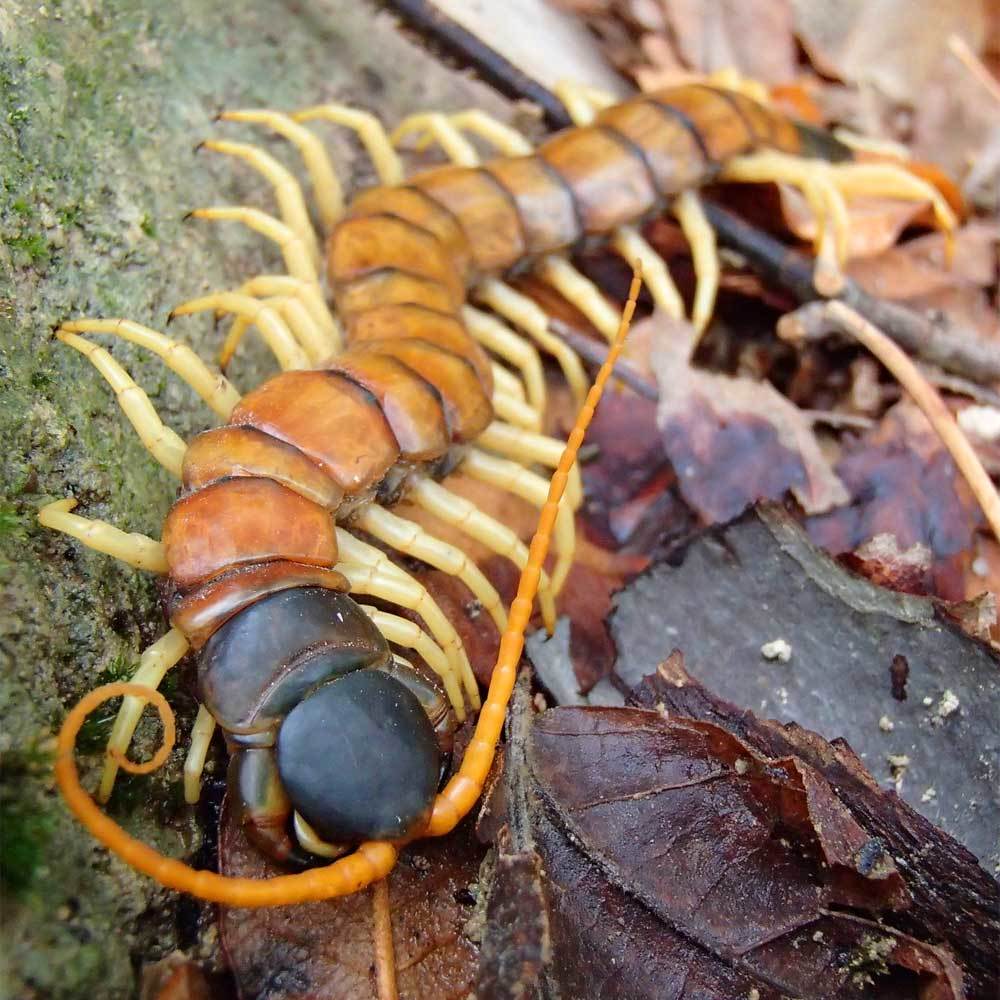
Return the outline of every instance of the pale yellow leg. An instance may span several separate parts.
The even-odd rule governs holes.
[[[388,613],[367,605],[359,605],[372,621],[389,643],[409,648],[422,658],[441,680],[450,702],[460,721],[464,720],[466,714],[462,690],[443,650],[422,628],[410,620]]]
[[[673,209],[691,250],[697,281],[692,313],[692,324],[699,333],[705,330],[713,313],[718,289],[720,272],[715,234],[705,214],[699,198],[694,191],[689,190],[681,193],[674,202]]]
[[[461,467],[462,473],[518,496],[541,510],[548,496],[549,481],[512,460],[498,458],[472,447],[466,449]],[[551,576],[552,589],[556,596],[560,592],[572,565],[575,551],[575,522],[571,508],[561,504],[554,527],[554,545],[557,557]]]
[[[497,417],[515,426],[534,432],[540,432],[542,423],[541,416],[538,411],[515,396],[510,396],[494,388],[492,403]]]
[[[487,141],[506,156],[522,156],[532,153],[533,146],[519,131],[499,121],[492,116],[478,109],[471,109],[451,114],[448,117],[452,125],[461,130],[475,135]]]
[[[455,673],[461,680],[470,702],[475,709],[480,705],[478,687],[463,645],[453,626],[426,589],[411,576],[395,564],[381,551],[359,540],[344,529],[337,527],[338,550],[344,562],[336,567],[348,578],[352,591],[378,597],[407,608],[420,615],[432,636],[445,651]]]
[[[460,672],[467,699],[472,700],[471,692],[474,679],[459,638],[450,624],[422,586],[380,567],[349,562],[341,562],[337,568],[348,581],[351,593],[375,597],[412,610],[423,618],[430,632],[441,646],[449,660],[452,670]]]
[[[328,341],[314,321],[301,299],[281,296],[275,296],[258,301],[277,312],[308,359],[310,366],[315,367],[321,362],[332,356]],[[220,352],[220,365],[225,368],[230,364],[239,344],[252,324],[251,319],[247,315],[236,316]],[[217,315],[225,313],[217,311]]]
[[[685,314],[683,301],[663,259],[633,226],[621,226],[611,234],[610,246],[631,266],[638,260],[642,267],[642,279],[648,288],[658,308],[671,318],[677,320],[683,319]]]
[[[201,397],[217,415],[226,419],[240,399],[240,394],[221,373],[211,371],[192,349],[156,331],[125,319],[82,319],[61,324],[60,330],[69,333],[85,333],[89,332],[110,334],[153,351]]]
[[[480,446],[526,465],[537,463],[550,468],[556,468],[565,446],[565,442],[543,435],[535,434],[494,420],[482,433],[476,442]],[[578,466],[575,462],[568,477],[565,500],[573,510],[578,509],[582,501],[582,484]]]
[[[417,475],[411,475],[406,496],[411,501],[432,515],[474,538],[494,552],[508,559],[522,571],[528,560],[528,548],[513,531],[480,510],[468,500],[455,494],[429,478]],[[555,627],[555,603],[548,575],[542,571],[538,591],[538,601],[546,627],[551,634]]]
[[[937,188],[901,167],[886,163],[854,164],[846,163],[828,165],[832,183],[840,193],[848,197],[869,196],[879,196],[919,202],[928,202],[932,208],[937,227],[945,234],[950,246],[954,247],[954,232],[957,226],[957,220],[951,208]]]
[[[86,547],[112,556],[136,568],[164,575],[168,569],[165,553],[162,543],[143,534],[125,532],[104,521],[84,517],[70,513],[77,506],[77,501],[72,497],[46,504],[38,513],[38,520],[43,526],[71,536],[82,542]]]
[[[830,164],[771,151],[762,152],[736,158],[725,165],[721,176],[726,179],[754,182],[772,181],[788,183],[803,190],[808,199],[806,185],[811,184],[820,189],[828,201],[827,211],[835,214],[831,222],[839,231],[850,224],[847,212],[839,207],[844,197],[868,196],[898,198],[903,200],[928,203],[932,208],[937,226],[951,241],[957,221],[948,203],[934,186],[894,164]],[[846,247],[847,235],[838,231],[837,247]],[[810,205],[816,210],[811,198]]]
[[[110,755],[113,750],[125,755],[146,704],[145,699],[131,695],[125,696],[115,721],[107,747],[107,755],[97,795],[99,801],[106,802],[112,792],[119,765]],[[133,683],[157,689],[166,673],[184,656],[189,647],[187,640],[178,629],[173,628],[141,654],[139,666],[131,679]]]
[[[582,312],[592,325],[610,341],[614,338],[621,314],[606,299],[596,284],[586,277],[564,257],[550,255],[541,259],[536,266],[536,273],[547,283],[553,286],[561,295]]]
[[[342,187],[324,147],[318,137],[284,113],[274,111],[250,109],[225,112],[219,116],[220,120],[265,125],[294,144],[301,154],[312,183],[313,193],[324,229],[328,232],[342,215],[344,202]]]
[[[464,138],[446,114],[438,112],[427,112],[409,116],[400,123],[390,136],[391,142],[398,147],[408,135],[416,133],[420,138],[417,148],[422,148],[434,139],[438,142],[453,164],[464,166],[475,166],[479,164],[479,158],[474,147]]]
[[[616,99],[605,91],[582,84],[574,80],[561,79],[555,84],[554,92],[566,109],[570,117],[578,127],[588,125],[593,121],[596,112],[616,103]]]
[[[218,221],[238,221],[276,243],[281,250],[287,270],[291,275],[304,281],[317,282],[318,275],[307,246],[296,232],[279,220],[258,209],[244,206],[224,206],[197,209],[190,213],[190,217]]]
[[[266,152],[252,145],[222,140],[207,140],[200,144],[202,148],[238,158],[247,163],[262,175],[272,186],[284,224],[297,235],[310,255],[315,268],[319,267],[321,260],[318,241],[309,218],[304,197],[299,184],[291,172]]]
[[[322,120],[348,127],[357,133],[372,160],[381,182],[386,185],[397,185],[403,181],[402,164],[380,122],[375,116],[367,112],[337,104],[327,104],[304,109],[290,116],[297,122]]]
[[[486,348],[518,369],[523,380],[529,402],[541,415],[545,411],[546,391],[541,361],[536,348],[503,323],[487,313],[466,305],[462,311],[462,318],[469,332]]]
[[[416,558],[441,571],[456,577],[464,583],[491,617],[501,634],[506,626],[507,615],[496,590],[466,553],[426,532],[420,525],[394,514],[374,503],[368,503],[354,516],[353,521],[371,535],[397,551]]]
[[[240,289],[241,293],[258,297],[284,296],[298,299],[308,311],[313,321],[325,338],[328,354],[334,354],[341,350],[343,345],[343,335],[338,323],[328,306],[318,283],[302,281],[287,275],[260,275],[245,282]]]
[[[193,314],[202,311],[214,311],[231,312],[244,317],[257,326],[262,336],[283,370],[310,368],[309,359],[283,320],[276,311],[264,302],[249,296],[234,292],[220,292],[190,300],[175,307],[170,314],[171,319],[176,316]]]
[[[206,758],[216,726],[216,721],[204,705],[199,704],[199,708],[191,733],[190,742],[183,769],[184,800],[189,804],[196,804],[200,797],[202,775]]]
[[[500,391],[507,395],[517,399],[522,402],[527,402],[524,386],[520,379],[498,362],[492,361],[491,368],[495,390]]]
[[[322,840],[315,831],[297,811],[293,811],[293,829],[297,840],[304,849],[315,855],[332,859],[342,856],[351,848],[338,844],[333,844]]]
[[[132,424],[146,448],[164,468],[180,477],[183,457],[186,450],[185,442],[171,429],[163,424],[147,395],[134,381],[120,364],[103,348],[73,333],[57,331],[56,338],[82,353],[102,375],[113,389],[121,409]]]
[[[522,330],[544,351],[555,357],[573,394],[575,405],[581,406],[589,387],[589,383],[579,357],[561,340],[548,330],[548,317],[539,305],[498,279],[487,279],[475,286],[472,293],[475,298]]]

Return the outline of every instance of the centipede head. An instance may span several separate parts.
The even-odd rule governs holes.
[[[367,840],[405,838],[426,823],[438,787],[440,756],[434,730],[418,698],[397,680],[379,671],[363,670],[320,686],[289,713],[279,729],[277,744],[278,772],[293,807],[323,840],[334,843],[355,843]]]
[[[294,811],[321,841],[336,844],[409,837],[428,819],[441,773],[440,723],[436,688],[393,656],[383,636],[350,596],[320,587],[299,587],[269,595],[229,619],[203,647],[199,669],[201,699],[227,733],[233,755],[229,784],[251,839],[275,858],[297,860],[299,852],[290,847],[286,829]]]

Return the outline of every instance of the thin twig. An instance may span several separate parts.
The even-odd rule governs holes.
[[[870,351],[890,372],[909,394],[925,415],[949,452],[980,506],[995,536],[1000,540],[1000,496],[972,446],[937,392],[929,383],[909,357],[878,328],[845,303],[835,302],[809,304],[779,320],[778,333],[783,339],[795,342],[822,335],[832,329],[852,336]]]
[[[599,367],[603,364],[609,352],[607,343],[597,341],[581,333],[568,324],[558,319],[549,317],[548,328],[568,345],[588,364]],[[617,379],[645,398],[654,401],[659,400],[659,390],[655,384],[629,366],[627,362],[617,361],[613,367],[613,377]]]
[[[952,53],[984,88],[993,99],[1000,104],[1000,85],[962,37],[956,34],[952,34],[948,37],[947,44]]]
[[[1000,348],[970,330],[958,326],[943,316],[930,317],[870,295],[851,279],[847,279],[844,289],[837,298],[852,308],[910,353],[953,373],[980,383],[989,383],[1000,378]],[[752,268],[770,282],[789,291],[803,304],[820,298],[813,285],[813,262],[810,258],[793,250],[716,205],[705,203],[705,210],[721,242],[740,252]]]
[[[392,930],[388,877],[375,883],[372,888],[373,932],[376,982],[378,1000],[399,1000]]]

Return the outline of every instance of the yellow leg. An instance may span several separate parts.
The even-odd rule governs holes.
[[[187,346],[158,332],[128,320],[120,319],[85,319],[62,323],[60,330],[69,333],[103,333],[110,334],[153,351],[201,397],[217,415],[226,419],[240,399],[240,394],[222,374],[210,370],[196,353]]]
[[[408,135],[416,133],[420,138],[417,149],[422,148],[432,140],[436,140],[453,164],[465,166],[475,166],[479,164],[479,157],[474,148],[444,113],[429,112],[409,116],[400,123],[390,136],[391,142],[398,147]]]
[[[100,801],[106,802],[112,792],[119,765],[110,755],[113,750],[125,755],[147,702],[142,698],[130,695],[125,697],[117,715],[107,747],[107,755],[97,796]],[[187,640],[178,629],[173,628],[143,652],[139,666],[131,680],[133,683],[157,689],[166,673],[183,657],[189,648]]]
[[[261,174],[272,186],[284,224],[298,236],[312,259],[314,267],[318,268],[321,262],[319,245],[310,220],[300,185],[291,172],[266,152],[252,145],[221,140],[206,140],[201,144],[201,148],[235,157],[247,163]]]
[[[690,246],[697,280],[695,297],[692,309],[692,324],[699,333],[704,331],[713,314],[719,281],[719,263],[714,231],[708,221],[698,197],[694,191],[688,190],[677,197],[673,207],[682,230]]]
[[[344,562],[336,567],[347,577],[352,591],[380,598],[407,608],[420,615],[434,639],[444,650],[456,674],[462,682],[471,705],[477,709],[479,705],[478,686],[459,636],[448,619],[426,589],[411,576],[397,566],[381,551],[360,541],[345,530],[337,527],[338,551]]]
[[[121,409],[132,424],[146,448],[162,466],[179,477],[186,446],[183,440],[171,429],[163,424],[147,395],[134,381],[120,364],[103,348],[75,334],[61,331],[56,332],[57,339],[82,353],[102,375],[113,389]]]
[[[329,341],[317,325],[301,299],[283,296],[275,296],[260,300],[262,304],[274,310],[282,319],[297,343],[305,353],[310,365],[314,368],[337,352],[330,349]],[[248,315],[239,315],[234,321],[220,352],[219,363],[224,368],[228,367],[239,345],[252,323]],[[217,315],[224,314],[224,310],[218,310]]]
[[[288,272],[296,278],[315,283],[319,279],[308,248],[297,233],[279,220],[258,209],[244,206],[200,208],[190,213],[190,217],[218,221],[238,221],[276,243],[281,250]]]
[[[615,98],[602,90],[581,84],[573,80],[562,79],[557,82],[554,88],[555,94],[563,104],[575,125],[580,126],[588,125],[593,121],[596,112],[616,103]]]
[[[523,571],[528,559],[528,548],[514,532],[480,510],[465,498],[458,496],[434,481],[422,476],[411,475],[406,497],[427,512],[479,541],[492,551],[507,558]],[[539,604],[546,627],[551,634],[555,627],[555,605],[550,580],[543,571],[538,591]]]
[[[500,391],[495,388],[492,400],[493,407],[497,417],[517,427],[534,432],[541,432],[541,416],[537,410],[520,400],[515,396],[510,396]]]
[[[340,351],[343,345],[343,337],[339,324],[327,305],[320,287],[318,283],[302,281],[287,275],[261,275],[244,282],[239,291],[243,294],[259,297],[281,296],[295,298],[301,302],[324,337],[328,354],[334,354]]]
[[[474,297],[526,333],[540,348],[553,356],[560,366],[573,395],[575,405],[579,406],[586,394],[589,383],[579,358],[566,344],[548,330],[548,317],[538,304],[497,279],[487,279],[476,285],[472,291]]]
[[[565,298],[584,314],[589,321],[610,341],[614,338],[619,320],[619,314],[604,297],[597,285],[587,278],[564,257],[550,255],[541,259],[536,268],[536,273],[547,283],[553,286]]]
[[[543,372],[540,358],[534,346],[518,335],[505,324],[488,314],[467,305],[462,311],[462,318],[469,332],[486,348],[518,369],[523,380],[529,403],[541,414],[545,412],[546,392]]]
[[[466,449],[461,468],[462,473],[518,496],[539,509],[543,507],[547,497],[549,485],[548,480],[534,473],[513,461],[499,458],[472,447]],[[551,576],[552,591],[556,596],[560,592],[572,565],[575,551],[575,521],[571,509],[566,505],[561,505],[554,525],[554,538],[557,557]]]
[[[482,433],[476,442],[479,446],[526,465],[537,463],[549,468],[556,468],[565,445],[562,441],[543,435],[534,434],[498,421],[493,421]],[[578,509],[582,501],[582,485],[578,466],[575,462],[568,477],[565,501],[574,510]]]
[[[186,756],[183,771],[183,777],[185,801],[189,804],[196,804],[200,797],[202,773],[210,744],[216,727],[216,721],[204,705],[200,705],[192,730],[188,752]]]
[[[507,615],[497,592],[471,559],[460,549],[435,537],[413,522],[393,514],[376,504],[368,503],[354,518],[354,522],[374,537],[398,551],[418,559],[462,581],[488,613],[501,633],[506,626]]]
[[[318,137],[284,113],[267,110],[251,110],[226,111],[219,116],[220,120],[264,125],[292,142],[301,154],[312,183],[313,192],[324,230],[329,231],[342,214],[344,201],[342,187],[325,150]]]
[[[257,326],[262,336],[283,370],[310,368],[309,359],[283,320],[274,309],[257,299],[234,292],[220,292],[190,300],[175,307],[170,314],[171,320],[176,316],[193,314],[201,311],[218,310],[224,312],[231,312],[244,317]]]
[[[834,294],[844,282],[841,267],[846,259],[849,235],[849,219],[844,197],[867,195],[889,197],[927,203],[932,207],[936,224],[946,235],[949,247],[953,246],[954,232],[957,222],[947,202],[933,186],[892,164],[830,164],[771,151],[764,151],[730,161],[722,170],[721,179],[755,183],[766,182],[786,183],[801,190],[816,218],[817,238],[816,286],[823,294]]]
[[[683,301],[663,259],[633,226],[622,226],[612,233],[610,244],[617,254],[631,266],[637,259],[642,267],[642,279],[649,289],[658,308],[672,319],[681,320],[685,316]]]
[[[492,361],[491,366],[495,391],[499,391],[522,402],[527,402],[524,386],[520,379],[498,362]]]
[[[143,534],[125,532],[101,520],[91,519],[70,513],[78,503],[72,497],[46,504],[38,513],[38,520],[43,526],[71,536],[82,542],[86,547],[112,556],[136,568],[162,574],[167,572],[168,567],[162,543]]]
[[[380,122],[375,116],[367,112],[337,104],[325,104],[304,109],[290,116],[297,122],[322,120],[348,127],[357,133],[372,160],[381,182],[386,185],[396,185],[403,181],[402,164]]]
[[[360,605],[361,609],[366,613],[388,642],[412,650],[421,657],[442,681],[450,702],[460,721],[464,720],[466,714],[462,692],[454,673],[443,650],[420,626],[410,620],[388,613],[367,605]]]
[[[952,210],[937,188],[901,167],[893,164],[855,164],[845,163],[828,165],[832,183],[840,193],[847,197],[878,196],[920,202],[928,202],[932,209],[937,227],[944,233],[952,252],[954,248],[954,236],[957,220]]]
[[[477,109],[472,109],[448,115],[451,124],[459,130],[473,134],[488,142],[506,156],[521,156],[530,154],[533,148],[531,143],[517,130],[499,121],[487,113]]]

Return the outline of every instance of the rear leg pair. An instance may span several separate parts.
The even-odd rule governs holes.
[[[850,223],[846,201],[853,197],[889,197],[930,205],[936,226],[946,234],[951,249],[957,220],[943,196],[930,184],[895,164],[832,163],[766,150],[729,160],[721,170],[719,180],[785,183],[802,192],[815,218],[816,288],[823,294],[836,294],[843,286]],[[460,134],[460,146],[453,133],[470,132],[509,156],[530,154],[531,146],[522,135],[476,110],[450,115],[430,114],[412,116],[395,129],[394,138],[416,133],[420,146],[436,140],[454,162],[477,163],[475,151]],[[715,236],[696,192],[686,190],[677,197],[671,207],[689,244],[697,280],[690,321],[701,334],[713,314],[720,273]],[[657,306],[673,319],[684,318],[683,302],[662,259],[633,226],[623,226],[610,235],[609,246],[628,261],[640,261],[646,284]],[[560,256],[551,256],[539,264],[539,275],[578,307],[604,336],[612,337],[617,318],[595,286]],[[577,127],[592,123],[596,113],[614,103],[612,96],[565,80],[555,90]],[[506,318],[533,334],[538,326],[523,323],[524,304],[514,303],[506,288],[490,282],[473,293]],[[769,99],[765,88],[729,70],[710,75],[708,82],[742,93],[766,105]]]

